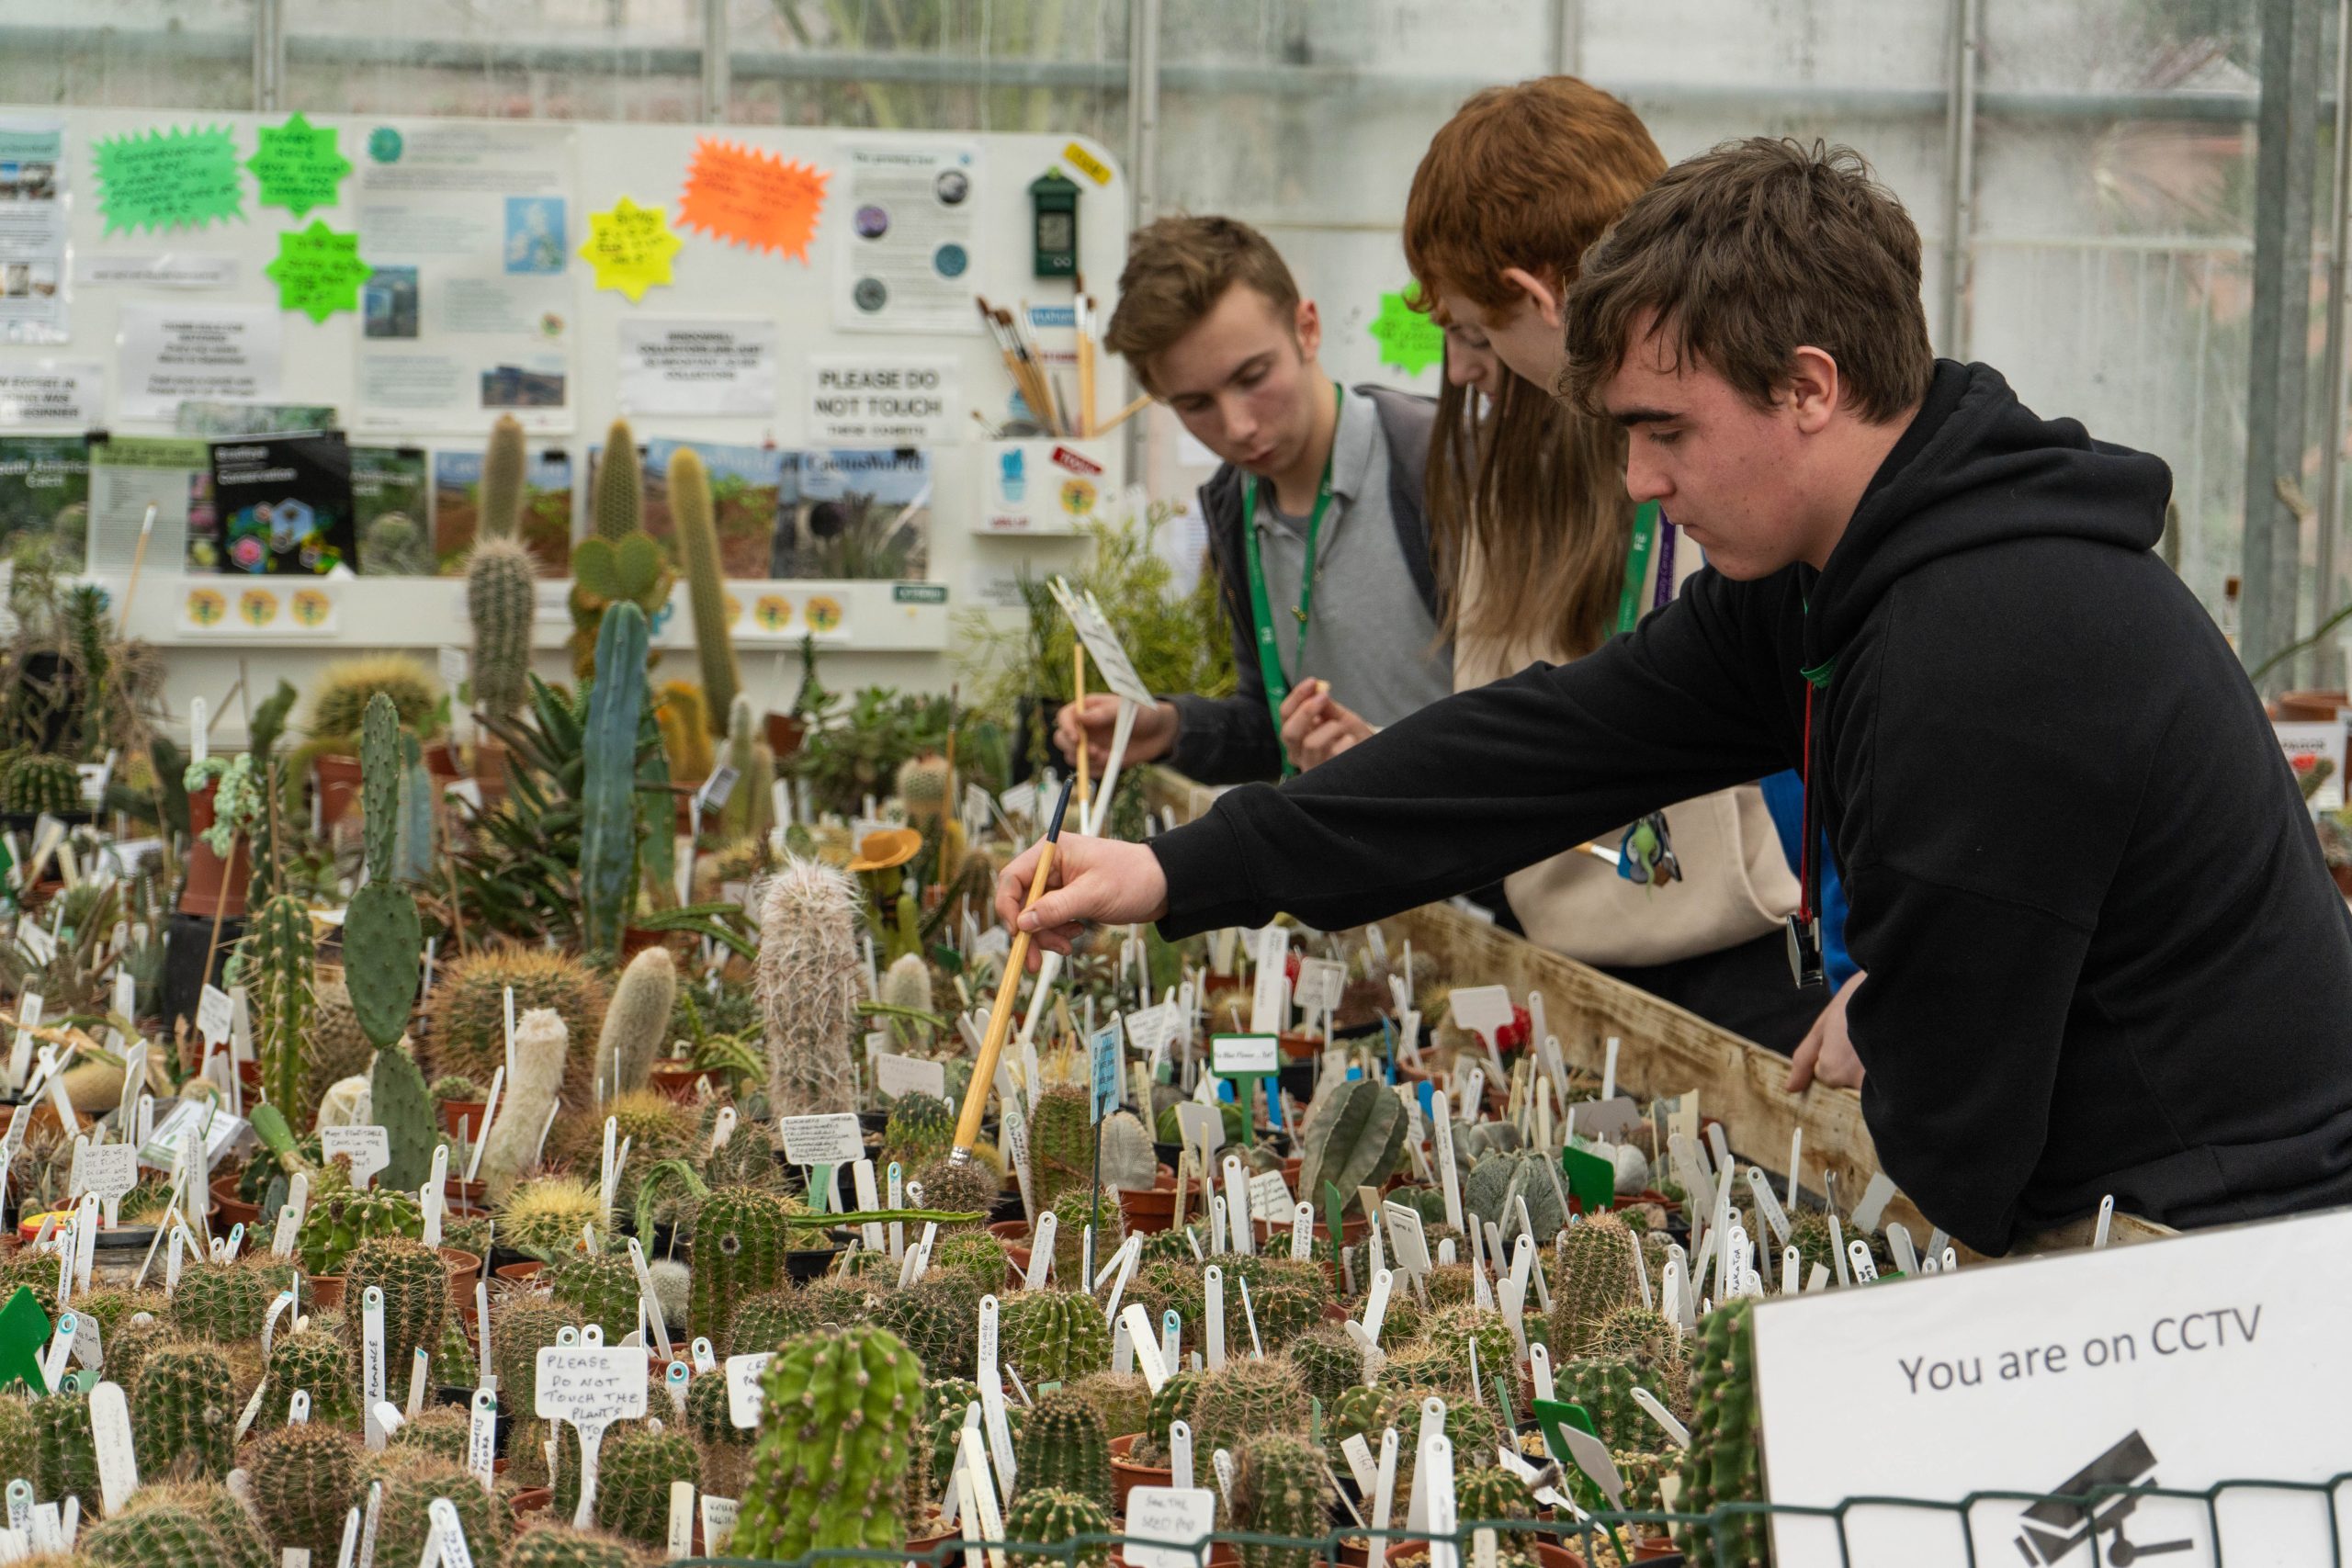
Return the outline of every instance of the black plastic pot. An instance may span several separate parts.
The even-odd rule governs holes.
[[[788,1250],[786,1256],[787,1275],[796,1283],[804,1284],[822,1277],[829,1271],[835,1258],[845,1249],[838,1244],[820,1248]]]
[[[167,919],[161,1004],[166,1030],[184,1017],[193,1028],[201,989],[207,979],[220,984],[227,962],[247,926],[243,916],[221,919],[217,949],[212,947],[214,926],[212,917],[174,912]],[[209,976],[205,975],[207,950],[213,951]]]

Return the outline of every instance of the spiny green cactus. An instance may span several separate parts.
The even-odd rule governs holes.
[[[421,1239],[424,1224],[416,1195],[379,1186],[363,1190],[352,1188],[344,1173],[345,1166],[339,1161],[314,1179],[310,1201],[298,1235],[298,1246],[306,1273],[340,1276],[350,1251],[366,1240],[391,1235]]]
[[[922,1186],[925,1205],[949,1212],[978,1212],[985,1216],[990,1213],[1003,1190],[1003,1177],[985,1164],[977,1146],[971,1158],[958,1162],[946,1154],[936,1157],[911,1174],[914,1181]],[[953,1234],[952,1229],[943,1228],[943,1236]]]
[[[757,987],[765,1024],[770,1107],[777,1117],[855,1111],[857,1081],[849,1044],[861,964],[856,939],[858,892],[846,875],[819,862],[795,856],[770,880],[763,907]],[[927,1190],[927,1201],[936,1204],[944,1198]]]
[[[421,730],[429,724],[442,694],[432,671],[413,656],[389,652],[332,661],[318,674],[310,690],[308,728],[312,737],[339,739],[358,736],[363,730],[365,711],[376,694],[384,694],[394,704],[398,724]]]
[[[1455,1517],[1465,1525],[1535,1519],[1538,1507],[1530,1488],[1517,1474],[1497,1464],[1460,1471],[1455,1477]],[[1501,1540],[1526,1543],[1535,1540],[1535,1532],[1529,1530],[1506,1530],[1499,1532]]]
[[[1329,1409],[1346,1390],[1362,1382],[1363,1372],[1363,1354],[1358,1346],[1339,1325],[1326,1324],[1291,1339],[1284,1353],[1297,1369],[1311,1395]]]
[[[1055,1388],[1038,1396],[1015,1447],[1020,1488],[1056,1488],[1088,1497],[1106,1510],[1112,1506],[1109,1439],[1098,1413],[1084,1399],[1068,1388]]]
[[[635,807],[638,743],[646,694],[645,671],[650,633],[644,611],[625,602],[605,613],[595,644],[594,682],[582,731],[583,780],[582,804],[581,883],[583,945],[592,953],[617,954],[634,899],[638,863],[638,824]]]
[[[393,880],[401,758],[398,714],[390,698],[380,692],[369,699],[362,727],[363,803],[368,881],[353,895],[346,911],[345,930],[345,980],[360,1026],[379,1049],[393,1044],[404,1034],[419,987],[423,937],[413,892]]]
[[[1114,1437],[1142,1432],[1152,1395],[1148,1381],[1140,1373],[1104,1371],[1087,1375],[1066,1385],[1097,1412],[1106,1433]]]
[[[235,1461],[233,1429],[239,1412],[232,1370],[220,1352],[204,1344],[185,1343],[162,1347],[145,1358],[130,1404],[135,1453],[141,1474],[187,1473],[216,1480],[224,1478]]]
[[[404,1191],[418,1191],[430,1179],[432,1160],[439,1137],[439,1118],[418,1064],[404,1047],[392,1043],[379,1050],[372,1068],[370,1083],[370,1120],[386,1128],[389,1161],[377,1179],[385,1187]]]
[[[480,1385],[477,1339],[469,1333],[463,1318],[453,1312],[445,1323],[440,1340],[431,1355],[431,1377],[436,1387],[471,1389]]]
[[[383,513],[371,520],[360,543],[359,571],[362,576],[407,576],[430,575],[430,566],[422,550],[423,534],[414,520],[397,511]]]
[[[975,1374],[977,1351],[975,1331],[982,1292],[967,1275],[933,1270],[910,1288],[887,1292],[871,1315],[872,1322],[897,1334],[920,1359],[927,1377],[967,1377]]]
[[[785,1255],[789,1243],[790,1209],[778,1194],[750,1188],[721,1187],[709,1193],[695,1213],[688,1336],[709,1336],[721,1357],[733,1353],[730,1319],[736,1303],[760,1292],[775,1290],[785,1281]]]
[[[557,1010],[571,1038],[584,1044],[562,1082],[565,1103],[582,1105],[589,1100],[594,1064],[583,1043],[594,1038],[609,999],[608,982],[582,958],[543,949],[499,943],[441,962],[426,1008],[431,1069],[437,1074],[461,1073],[485,1085],[506,1062],[503,992],[513,988],[517,1021],[528,1010],[543,1008]]]
[[[749,1557],[788,1561],[814,1550],[840,1547],[894,1550],[904,1542],[904,1476],[917,1459],[922,1396],[921,1367],[902,1344],[884,1330],[858,1327],[805,1335],[780,1347],[763,1374],[764,1415],[731,1551]]]
[[[775,760],[754,714],[748,695],[738,694],[729,708],[725,762],[738,772],[738,781],[718,818],[721,834],[730,840],[751,839],[764,841],[774,825],[774,786],[776,780]]]
[[[1632,1365],[1642,1386],[1650,1389],[1671,1412],[1688,1415],[1688,1371],[1682,1337],[1662,1314],[1635,1305],[1618,1308],[1600,1320],[1588,1337],[1589,1352],[1597,1359],[1624,1360]]]
[[[646,1087],[652,1062],[663,1044],[677,989],[675,960],[667,948],[657,945],[643,949],[630,960],[616,985],[597,1043],[598,1073],[607,1099]]]
[[[733,1426],[727,1380],[722,1370],[694,1376],[688,1386],[685,1428],[701,1446],[704,1468],[703,1486],[718,1495],[740,1496],[755,1431]]]
[[[628,1257],[611,1253],[594,1255],[577,1252],[558,1258],[543,1272],[556,1301],[580,1324],[594,1323],[602,1325],[607,1344],[616,1344],[639,1327],[639,1291],[634,1269]]]
[[[1066,1382],[1109,1368],[1111,1336],[1099,1303],[1077,1292],[1032,1291],[1016,1292],[1003,1303],[1006,1309],[1004,1325],[1005,1359],[1011,1360],[1032,1387],[1050,1382]]]
[[[943,1230],[935,1239],[929,1272],[958,1272],[970,1279],[981,1293],[1003,1293],[1011,1260],[1001,1240],[987,1231],[975,1229]]]
[[[492,1304],[491,1350],[498,1382],[502,1412],[519,1420],[536,1419],[536,1370],[537,1350],[558,1344],[560,1331],[576,1324],[573,1314],[544,1294],[529,1293],[511,1296]]]
[[[269,899],[253,917],[243,944],[257,1055],[262,1064],[264,1096],[291,1119],[303,1115],[303,1072],[314,1005],[315,944],[306,905],[296,896],[282,893]]]
[[[1724,1504],[1763,1500],[1749,1298],[1739,1298],[1702,1318],[1691,1348],[1691,1442],[1679,1460],[1678,1510],[1703,1515]],[[1729,1564],[1734,1568],[1760,1568],[1770,1561],[1767,1516],[1759,1513],[1728,1516],[1720,1526],[1686,1527],[1678,1532],[1678,1543],[1690,1558]]]
[[[1325,1478],[1325,1456],[1304,1434],[1271,1430],[1248,1438],[1237,1455],[1237,1473],[1231,1501],[1235,1524],[1254,1534],[1317,1540],[1328,1533],[1330,1488]],[[1244,1541],[1238,1547],[1243,1568],[1307,1568],[1317,1553],[1309,1546],[1287,1547]]]
[[[185,1506],[153,1506],[91,1524],[77,1537],[76,1549],[80,1555],[107,1568],[141,1568],[167,1564],[172,1568],[245,1568],[235,1550],[223,1540],[209,1517]]]
[[[1080,1537],[1110,1535],[1113,1524],[1103,1506],[1091,1498],[1050,1488],[1033,1488],[1023,1485],[1005,1517],[1006,1535],[1013,1541],[1045,1547],[1061,1546]],[[1016,1568],[1101,1568],[1110,1561],[1110,1542],[1100,1540],[1083,1546],[1052,1552],[1010,1552],[1010,1560]]]
[[[1395,1169],[1402,1156],[1408,1115],[1399,1096],[1387,1086],[1368,1077],[1331,1085],[1319,1099],[1305,1126],[1298,1190],[1318,1205],[1325,1183],[1332,1183],[1351,1202],[1358,1186],[1379,1186]]]
[[[892,1104],[884,1133],[881,1156],[884,1164],[896,1159],[908,1173],[946,1152],[952,1145],[956,1112],[944,1100],[916,1090],[899,1096]]]
[[[1612,1216],[1604,1214],[1589,1219],[1568,1228],[1560,1243],[1561,1277],[1553,1281],[1554,1303],[1548,1343],[1555,1362],[1584,1352],[1593,1330],[1611,1311],[1639,1302],[1638,1246],[1631,1232]]]
[[[700,1488],[703,1480],[698,1450],[693,1438],[680,1433],[662,1433],[644,1427],[605,1445],[600,1455],[594,1512],[598,1526],[649,1547],[666,1542],[671,1483],[684,1479]]]
[[[339,1546],[345,1513],[355,1498],[362,1450],[347,1433],[315,1417],[310,1423],[271,1431],[254,1445],[247,1468],[252,1478],[254,1500],[262,1524],[276,1547],[307,1550],[315,1562],[333,1556]]]
[[[624,420],[613,421],[598,459],[593,499],[593,525],[594,536],[615,544],[642,530],[643,488],[641,461],[630,425]]]
[[[473,637],[469,671],[473,701],[481,711],[494,718],[509,718],[520,708],[528,693],[531,630],[536,611],[535,591],[536,565],[525,546],[512,537],[483,537],[476,546],[468,560],[466,597]]]
[[[1580,1358],[1567,1361],[1556,1370],[1555,1381],[1560,1399],[1581,1405],[1591,1418],[1597,1437],[1611,1450],[1644,1448],[1656,1430],[1631,1397],[1638,1381],[1633,1365],[1622,1360]]]
[[[723,1340],[730,1347],[729,1354],[761,1353],[820,1325],[808,1291],[797,1288],[786,1288],[751,1293],[733,1304]],[[713,1334],[714,1346],[720,1342],[720,1337]],[[721,1311],[727,1307],[723,1302],[717,1304]]]
[[[192,1262],[185,1267],[167,1310],[173,1327],[186,1337],[231,1343],[257,1337],[271,1302],[291,1279],[292,1269],[249,1257],[232,1263]]]
[[[0,782],[0,809],[20,816],[49,814],[62,817],[81,815],[84,810],[79,775],[70,758],[44,753],[32,753],[19,757],[7,768],[4,784]]]
[[[1172,1372],[1148,1402],[1140,1438],[1128,1457],[1138,1465],[1165,1466],[1170,1461],[1167,1446],[1170,1426],[1179,1418],[1192,1424],[1198,1393],[1206,1373],[1183,1371]]]
[[[524,427],[512,413],[501,414],[490,434],[480,475],[476,536],[478,540],[514,540],[518,536],[526,483],[527,456]]]
[[[365,1241],[350,1252],[345,1263],[346,1333],[355,1349],[360,1348],[364,1317],[360,1307],[366,1290],[371,1286],[382,1289],[385,1365],[390,1378],[403,1379],[417,1349],[432,1352],[438,1346],[449,1313],[449,1278],[447,1265],[436,1250],[403,1236],[386,1236]]]
[[[265,1431],[286,1422],[292,1394],[299,1390],[309,1393],[312,1423],[348,1427],[361,1421],[359,1378],[349,1347],[337,1336],[314,1327],[279,1335],[275,1340],[268,1361],[262,1405],[256,1416],[256,1426]],[[112,1365],[114,1346],[108,1343],[108,1365]]]
[[[423,1454],[461,1464],[469,1459],[470,1440],[470,1411],[457,1405],[433,1405],[404,1422],[388,1441],[388,1449]]]
[[[1412,1462],[1420,1420],[1422,1393],[1386,1386],[1359,1386],[1349,1391],[1327,1414],[1324,1431],[1327,1451],[1335,1465],[1344,1462],[1340,1445],[1350,1437],[1361,1436],[1377,1454],[1385,1429],[1394,1427],[1399,1434],[1400,1450],[1395,1494],[1395,1522],[1403,1519],[1412,1483]],[[1465,1397],[1446,1399],[1442,1427],[1452,1447],[1458,1476],[1471,1469],[1496,1464],[1496,1452],[1505,1435],[1494,1408]]]
[[[1052,1207],[1063,1192],[1074,1187],[1091,1188],[1093,1136],[1089,1091],[1067,1085],[1046,1089],[1039,1096],[1028,1127],[1033,1197],[1040,1207]]]
[[[106,1374],[128,1392],[135,1387],[137,1375],[147,1356],[154,1350],[183,1337],[170,1325],[167,1314],[134,1317],[103,1337]]]
[[[690,448],[680,447],[671,456],[668,480],[670,508],[687,577],[703,685],[712,716],[730,709],[741,682],[724,599],[723,573],[708,475],[701,457]]]
[[[96,1517],[103,1504],[87,1393],[57,1393],[35,1402],[32,1479],[38,1498],[61,1501],[69,1494],[80,1497],[85,1516]],[[113,1361],[113,1345],[107,1344],[108,1362]]]
[[[378,1562],[398,1563],[420,1561],[431,1526],[429,1506],[435,1498],[447,1497],[455,1507],[469,1547],[479,1568],[497,1568],[504,1536],[505,1509],[466,1467],[429,1454],[388,1452],[361,1481],[363,1497],[369,1481],[381,1480],[384,1485],[376,1547]]]
[[[1306,1431],[1311,1421],[1308,1393],[1295,1368],[1284,1360],[1258,1359],[1245,1354],[1204,1373],[1193,1403],[1193,1425],[1196,1454],[1204,1455],[1218,1448],[1237,1451],[1244,1439],[1252,1435],[1278,1431]]]
[[[1095,1231],[1094,1267],[1100,1270],[1124,1238],[1124,1221],[1115,1192],[1106,1190],[1098,1195],[1086,1186],[1075,1186],[1062,1192],[1051,1205],[1057,1223],[1055,1247],[1055,1280],[1069,1287],[1079,1286],[1085,1229],[1091,1224]]]
[[[1567,1220],[1560,1197],[1561,1189],[1547,1172],[1546,1156],[1530,1148],[1492,1153],[1475,1164],[1462,1188],[1464,1208],[1479,1221],[1495,1223],[1507,1244],[1520,1231],[1517,1201],[1524,1199],[1538,1246],[1544,1245]]]
[[[1464,1302],[1432,1312],[1422,1323],[1415,1343],[1453,1359],[1459,1368],[1462,1386],[1468,1386],[1471,1370],[1469,1347],[1475,1343],[1480,1379],[1512,1378],[1517,1359],[1516,1341],[1500,1312]]]
[[[568,1523],[540,1522],[526,1527],[505,1547],[503,1568],[647,1568],[647,1553],[630,1543],[600,1533],[573,1529]]]

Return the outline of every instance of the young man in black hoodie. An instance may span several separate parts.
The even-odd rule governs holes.
[[[1680,597],[1594,655],[1448,698],[1284,786],[1234,790],[1203,820],[1142,846],[1064,838],[1053,891],[1021,920],[1059,947],[1085,922],[1159,918],[1170,936],[1292,912],[1318,927],[1345,927],[1485,881],[1669,800],[1796,765],[1849,888],[1849,946],[1868,972],[1848,1017],[1882,1165],[1934,1223],[1986,1253],[2089,1213],[2109,1193],[2122,1208],[2177,1225],[2211,1224],[2352,1201],[2352,929],[2258,699],[2210,617],[2154,554],[2170,484],[2164,463],[2032,414],[1989,367],[1931,360],[1920,306],[1917,232],[1854,153],[1760,139],[1724,146],[1668,171],[1589,255],[1568,303],[1571,392],[1628,425],[1631,492],[1658,501],[1711,560]],[[1000,883],[999,908],[1018,914],[1035,852]]]

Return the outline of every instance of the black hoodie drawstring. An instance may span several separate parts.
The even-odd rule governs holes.
[[[1800,988],[1826,983],[1818,908],[1820,903],[1818,842],[1821,831],[1810,783],[1815,762],[1814,703],[1816,691],[1826,686],[1834,673],[1836,660],[1834,656],[1817,667],[1799,671],[1806,681],[1801,771],[1801,800],[1800,902],[1798,909],[1788,920],[1789,953],[1793,981]]]

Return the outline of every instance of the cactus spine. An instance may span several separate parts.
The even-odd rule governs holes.
[[[210,1520],[195,1509],[178,1505],[143,1507],[93,1524],[76,1539],[78,1554],[107,1568],[141,1568],[168,1564],[170,1568],[246,1568],[239,1553],[224,1541]]]
[[[617,1344],[625,1336],[637,1330],[640,1315],[639,1294],[634,1269],[628,1258],[619,1255],[575,1253],[559,1258],[546,1271],[556,1303],[581,1323],[594,1322],[603,1327],[607,1344]]]
[[[895,1550],[903,1543],[904,1478],[917,1458],[922,1398],[922,1371],[914,1357],[888,1331],[864,1326],[806,1335],[779,1348],[764,1375],[765,1413],[731,1550],[742,1556],[786,1561],[828,1547]]]
[[[494,1202],[503,1201],[525,1168],[535,1159],[541,1135],[562,1085],[569,1036],[562,1017],[552,1009],[539,1008],[526,1011],[517,1021],[514,1036],[514,1070],[504,1089],[503,1101],[485,1138],[480,1170],[488,1197]]]
[[[436,1352],[449,1311],[448,1269],[438,1252],[420,1242],[396,1235],[366,1241],[350,1253],[345,1266],[346,1302],[345,1328],[356,1351],[359,1348],[364,1319],[357,1303],[370,1285],[382,1289],[385,1365],[403,1377],[417,1349]]]
[[[910,1172],[933,1158],[946,1154],[952,1148],[956,1112],[945,1101],[917,1090],[900,1096],[891,1107],[883,1135],[882,1155],[885,1161],[896,1160]]]
[[[575,1529],[565,1524],[537,1523],[525,1529],[506,1546],[502,1561],[503,1568],[642,1568],[645,1555],[634,1546],[598,1533]]]
[[[674,450],[670,461],[668,491],[670,507],[685,567],[703,686],[713,725],[718,714],[731,709],[741,682],[726,609],[715,513],[707,469],[700,457],[689,447]]]
[[[898,1335],[918,1357],[928,1377],[970,1377],[977,1371],[976,1348],[972,1326],[977,1322],[981,1291],[967,1274],[933,1270],[913,1285],[884,1294],[870,1320]]]
[[[1106,1510],[1112,1506],[1109,1439],[1098,1413],[1080,1395],[1066,1387],[1053,1389],[1039,1396],[1015,1445],[1020,1488],[1056,1488],[1087,1497]]]
[[[776,1289],[784,1282],[789,1213],[781,1196],[754,1189],[730,1187],[715,1190],[703,1201],[695,1216],[688,1321],[690,1336],[710,1336],[719,1355],[733,1354],[730,1320],[735,1303]]]
[[[312,1423],[274,1430],[256,1443],[249,1464],[256,1512],[274,1547],[307,1550],[315,1562],[334,1556],[339,1544],[345,1513],[356,1490],[360,1450],[348,1436],[314,1417]]]
[[[468,562],[467,604],[474,638],[469,676],[475,704],[491,717],[504,718],[518,711],[528,694],[531,629],[535,615],[535,565],[524,545],[511,537],[487,537],[476,546]]]
[[[1005,1331],[1014,1363],[1030,1384],[1069,1381],[1107,1369],[1110,1361],[1111,1337],[1100,1307],[1090,1298],[1075,1292],[1017,1292],[1006,1303],[1010,1314]]]
[[[769,884],[762,912],[758,985],[769,1058],[769,1100],[776,1117],[855,1111],[857,1087],[850,1043],[859,968],[856,931],[857,891],[847,876],[820,863],[792,857]]]
[[[59,1393],[35,1402],[32,1479],[38,1498],[61,1501],[68,1495],[79,1496],[85,1515],[96,1517],[103,1502],[87,1393]]]
[[[1252,1435],[1279,1431],[1306,1432],[1311,1420],[1307,1391],[1296,1370],[1286,1361],[1244,1358],[1205,1373],[1194,1396],[1193,1424],[1196,1454],[1206,1454],[1220,1447],[1235,1452]]]
[[[599,1527],[647,1546],[661,1546],[666,1541],[671,1483],[682,1480],[702,1485],[699,1453],[692,1437],[639,1429],[624,1434],[601,1453],[594,1510]]]
[[[395,1044],[379,1050],[372,1069],[370,1086],[370,1118],[387,1129],[389,1162],[379,1177],[383,1184],[395,1191],[415,1191],[430,1179],[432,1158],[438,1141],[439,1119],[419,1065],[404,1047]]]
[[[1325,1460],[1317,1446],[1303,1435],[1276,1431],[1254,1436],[1244,1443],[1237,1459],[1237,1474],[1231,1504],[1236,1522],[1252,1533],[1314,1540],[1328,1532],[1328,1489],[1324,1477]],[[1280,1547],[1261,1543],[1245,1543],[1238,1547],[1243,1568],[1307,1568],[1317,1554],[1310,1546]]]
[[[345,976],[355,1012],[365,1034],[379,1049],[396,1043],[405,1032],[419,987],[423,935],[413,893],[394,880],[401,753],[397,711],[390,697],[379,692],[368,699],[362,727],[363,805],[368,882],[354,894],[347,908],[345,930]]]
[[[605,1014],[597,1046],[598,1074],[607,1099],[644,1088],[667,1028],[677,989],[674,958],[667,949],[657,945],[639,952],[625,968]]]
[[[749,838],[764,840],[774,824],[774,786],[777,778],[774,753],[761,733],[748,695],[737,694],[729,709],[726,761],[740,776],[719,817],[721,830],[729,840]]]
[[[1693,1348],[1691,1444],[1680,1456],[1679,1511],[1703,1515],[1725,1503],[1763,1501],[1749,1300],[1742,1297],[1701,1319]],[[1758,1568],[1770,1560],[1765,1514],[1728,1516],[1720,1523],[1678,1530],[1678,1543],[1688,1555],[1740,1568]]]
[[[1549,1343],[1555,1363],[1586,1351],[1590,1334],[1610,1313],[1640,1300],[1638,1245],[1632,1234],[1611,1215],[1600,1215],[1567,1228],[1559,1243],[1564,1277],[1555,1288]]]
[[[526,489],[527,460],[524,428],[513,414],[503,414],[493,423],[481,472],[477,532],[478,540],[513,540],[518,537]]]
[[[584,769],[581,870],[583,944],[591,952],[615,955],[621,950],[623,927],[632,908],[638,863],[638,829],[635,803],[638,742],[646,691],[644,679],[649,633],[644,612],[624,602],[606,613],[595,644],[595,680],[582,732]]]
[[[163,1346],[148,1357],[140,1370],[130,1407],[134,1450],[141,1474],[154,1476],[183,1472],[215,1480],[224,1478],[234,1461],[233,1427],[239,1412],[231,1368],[218,1350],[197,1343]]]
[[[351,1352],[344,1342],[320,1328],[293,1331],[275,1341],[268,1362],[262,1405],[255,1422],[264,1431],[286,1422],[292,1394],[299,1390],[310,1393],[311,1423],[332,1426],[352,1426],[360,1422],[359,1384]]]
[[[1066,1085],[1046,1089],[1037,1098],[1029,1128],[1033,1191],[1035,1202],[1042,1208],[1053,1208],[1057,1199],[1071,1187],[1091,1188],[1093,1141],[1089,1092]]]
[[[1013,1541],[1043,1546],[1060,1546],[1082,1536],[1109,1536],[1112,1523],[1102,1506],[1092,1499],[1060,1490],[1023,1487],[1005,1517],[1005,1530]],[[1009,1554],[1015,1568],[1100,1568],[1109,1561],[1109,1542],[1098,1540],[1070,1551],[1049,1552],[1012,1552]]]
[[[1592,1421],[1595,1434],[1611,1451],[1648,1447],[1653,1428],[1632,1397],[1637,1380],[1632,1364],[1622,1360],[1586,1358],[1568,1361],[1558,1370],[1559,1397],[1582,1406]]]
[[[291,1120],[303,1116],[303,1073],[315,1002],[313,972],[315,951],[307,908],[300,897],[281,893],[270,898],[254,916],[245,940],[257,1055],[262,1062],[264,1096]]]

